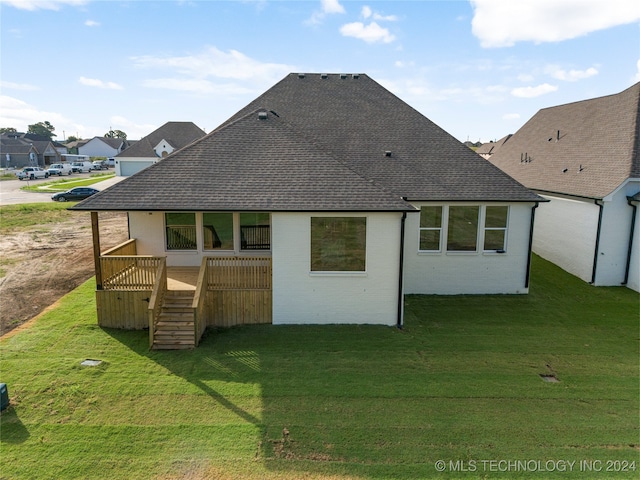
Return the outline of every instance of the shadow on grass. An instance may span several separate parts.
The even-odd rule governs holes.
[[[9,405],[1,414],[2,424],[2,428],[0,431],[0,442],[5,443],[20,444],[26,441],[31,436],[28,430],[21,421],[12,405]]]

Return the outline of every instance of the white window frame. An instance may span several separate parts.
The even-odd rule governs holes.
[[[496,205],[484,205],[482,219],[482,224],[483,230],[482,241],[483,253],[497,253],[501,254],[506,253],[508,244],[507,240],[509,228],[510,212],[511,210],[509,205],[500,204]],[[486,227],[486,209],[489,207],[506,207],[507,211],[506,213],[505,226],[503,227]],[[502,249],[485,249],[486,231],[504,231],[503,244]]]

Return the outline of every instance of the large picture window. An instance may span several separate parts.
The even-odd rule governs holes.
[[[441,247],[442,215],[442,206],[422,206],[420,212],[420,241],[419,250],[424,251],[440,251]]]
[[[447,250],[451,252],[477,252],[478,224],[480,206],[449,206]]]
[[[248,212],[246,213],[240,213],[240,224],[241,250],[270,250],[270,217],[269,213],[260,213]]]
[[[165,213],[166,243],[167,250],[197,250],[195,213]]]
[[[366,260],[366,217],[311,217],[311,271],[318,272],[365,272]]]
[[[233,229],[233,213],[203,213],[203,241],[205,250],[234,250]]]
[[[484,240],[484,251],[505,251],[505,245],[507,226],[508,210],[508,206],[486,206]]]

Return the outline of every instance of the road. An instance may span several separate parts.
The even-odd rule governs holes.
[[[0,181],[0,205],[4,205],[28,203],[36,203],[51,202],[51,195],[56,192],[29,192],[20,190],[20,188],[29,185],[35,185],[52,181],[59,177],[49,177],[48,179],[24,180],[6,180]],[[107,180],[91,185],[91,187],[102,190],[127,177],[114,177]],[[92,173],[83,173],[81,174],[74,174],[70,177],[65,176],[59,178],[88,178]],[[69,188],[74,187],[71,184]]]

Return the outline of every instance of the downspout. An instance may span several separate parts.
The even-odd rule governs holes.
[[[405,224],[407,213],[403,212],[401,220],[400,243],[399,268],[398,291],[397,325],[396,325],[398,329],[403,330],[403,304],[404,300],[403,287],[404,265],[404,248],[405,228]]]
[[[530,278],[530,274],[532,255],[532,248],[534,228],[535,212],[539,205],[539,202],[536,202],[531,211],[530,228],[529,242],[526,272],[525,284],[525,288],[529,289]]]
[[[626,285],[628,283],[628,279],[630,271],[630,266],[632,255],[632,249],[635,230],[637,207],[638,206],[634,203],[638,201],[633,199],[635,197],[627,197],[627,202],[632,208],[632,216],[630,229],[630,233],[628,245],[628,249],[626,265],[624,280],[622,285]]]
[[[592,277],[590,284],[595,284],[598,258],[600,239],[602,223],[603,213],[603,209],[604,205],[601,200],[596,199],[595,204],[599,206],[599,215],[598,220],[596,240],[594,256],[593,262]]]

